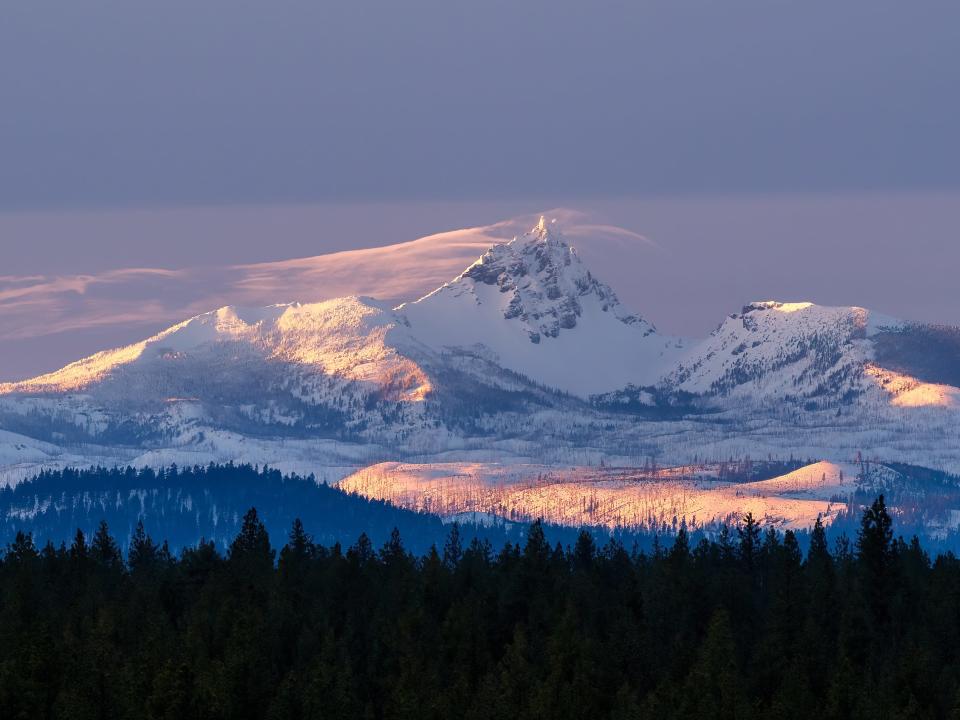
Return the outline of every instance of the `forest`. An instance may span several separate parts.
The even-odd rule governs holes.
[[[442,546],[449,529],[437,515],[409,510],[380,500],[370,499],[321,482],[311,475],[284,474],[274,468],[244,464],[213,464],[162,468],[105,467],[46,469],[27,481],[0,489],[0,547],[13,540],[18,532],[31,534],[36,544],[71,542],[78,530],[91,537],[103,520],[107,522],[121,551],[128,549],[139,521],[156,537],[162,537],[174,553],[201,540],[212,541],[220,552],[225,552],[241,528],[245,511],[254,506],[267,531],[277,537],[285,535],[295,519],[301,519],[319,545],[352,544],[362,532],[378,547],[389,540],[392,528],[399,528],[406,549],[420,556],[434,545]],[[529,523],[489,520],[483,523],[460,521],[459,530],[463,543],[478,538],[496,547],[523,540]],[[613,534],[623,545],[650,548],[656,540],[656,534],[639,529],[617,528]],[[573,544],[578,536],[578,529],[544,522],[542,528],[552,543]],[[584,527],[599,543],[612,536],[607,527]]]
[[[201,542],[175,553],[137,526],[124,554],[104,522],[89,538],[79,531],[70,544],[36,546],[30,534],[18,533],[0,561],[0,715],[5,718],[629,718],[960,718],[960,561],[949,553],[931,559],[916,538],[905,540],[896,533],[882,496],[865,509],[855,534],[830,543],[819,521],[803,544],[794,533],[761,529],[752,517],[695,542],[682,527],[669,545],[657,543],[647,552],[612,539],[601,546],[586,531],[568,545],[550,544],[539,522],[529,527],[523,542],[494,547],[480,537],[464,543],[455,524],[441,545],[417,557],[406,549],[398,530],[379,548],[364,533],[350,546],[316,544],[299,520],[275,543],[255,509],[245,512],[238,533],[222,554],[213,542]]]

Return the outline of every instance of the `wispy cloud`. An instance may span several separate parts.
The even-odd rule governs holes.
[[[398,302],[417,298],[456,276],[490,246],[526,231],[537,219],[532,215],[505,220],[491,225],[444,232],[396,244],[265,263],[177,269],[135,267],[71,276],[0,276],[0,342],[31,339],[95,329],[154,326],[157,330],[186,318],[227,304],[258,305],[296,301],[309,302],[347,295],[367,295]],[[643,251],[654,246],[642,236],[616,226],[590,224],[582,213],[561,208],[546,212],[548,217],[557,218],[571,242],[598,270],[608,256],[624,260],[621,243],[627,240]],[[65,356],[63,361],[77,358]]]

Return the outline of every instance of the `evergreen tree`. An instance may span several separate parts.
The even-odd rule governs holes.
[[[814,565],[828,564],[831,559],[825,529],[822,520],[822,516],[818,515],[816,521],[812,530],[808,552],[808,562]]]
[[[863,514],[856,544],[860,561],[873,576],[880,577],[892,560],[893,552],[893,541],[892,520],[887,512],[883,494],[881,494]]]
[[[698,652],[696,660],[686,680],[686,690],[682,695],[684,702],[684,715],[688,717],[711,717],[720,720],[744,717],[747,711],[737,661],[738,652],[734,642],[730,619],[725,611],[719,609],[710,621],[705,638]]]
[[[756,561],[761,545],[760,537],[761,533],[759,525],[753,516],[749,511],[745,516],[743,522],[737,526],[737,531],[739,539],[738,553],[741,560],[748,571],[752,571]]]
[[[373,561],[376,557],[370,540],[366,533],[361,533],[355,545],[351,546],[347,552],[347,557],[362,566],[368,564]]]
[[[228,559],[235,561],[241,561],[268,562],[272,564],[274,553],[271,547],[268,534],[264,525],[259,519],[255,508],[250,508],[244,516],[240,532],[234,541],[230,544]]]
[[[960,560],[949,554],[930,560],[919,540],[894,540],[889,515],[880,499],[864,512],[854,554],[841,542],[839,559],[830,554],[823,522],[814,525],[805,562],[797,534],[741,525],[737,546],[683,526],[661,552],[627,554],[616,532],[598,553],[592,532],[566,535],[569,544],[548,543],[548,528],[535,524],[521,545],[509,543],[496,555],[487,541],[474,537],[464,552],[454,532],[443,555],[434,549],[416,562],[395,531],[379,553],[365,535],[348,551],[315,544],[302,523],[294,521],[276,567],[266,528],[255,511],[248,512],[224,559],[213,542],[202,542],[174,556],[153,544],[140,523],[131,536],[128,579],[104,524],[88,546],[81,531],[70,547],[46,544],[40,553],[27,533],[15,536],[0,560],[0,715],[4,718],[372,718],[636,718],[953,717],[960,706]]]
[[[856,544],[860,572],[862,583],[861,591],[876,620],[884,621],[887,614],[891,567],[894,560],[894,550],[892,521],[886,509],[883,495],[880,495],[863,514]]]
[[[305,531],[302,521],[297,517],[293,522],[287,543],[281,551],[281,561],[301,563],[306,563],[314,556],[316,549],[312,539]]]
[[[99,565],[109,568],[119,568],[122,564],[122,559],[119,548],[111,535],[110,535],[108,526],[105,520],[101,520],[90,547],[90,555]]]
[[[157,563],[159,550],[150,537],[146,534],[142,520],[139,520],[132,536],[128,553],[127,563],[133,573],[150,569]]]
[[[596,545],[592,536],[587,532],[582,529],[578,535],[572,558],[574,567],[580,570],[587,570],[592,567],[596,553]]]
[[[275,553],[271,546],[268,533],[255,508],[250,508],[244,516],[240,532],[229,547],[227,561],[236,586],[245,588],[247,592],[254,594],[265,600],[270,585]]]
[[[542,521],[538,520],[531,525],[527,535],[526,542],[523,553],[525,559],[532,567],[543,568],[548,564],[551,553],[551,549],[549,544],[546,539]]]
[[[460,562],[463,554],[461,542],[459,523],[455,522],[451,525],[447,539],[444,545],[443,556],[443,562],[445,566],[451,569],[456,568]]]
[[[80,529],[77,529],[73,542],[70,548],[70,555],[71,559],[78,563],[84,562],[88,556],[88,550],[85,535]]]
[[[31,563],[39,557],[33,539],[32,534],[17,531],[14,541],[7,548],[5,560],[11,562],[21,565]]]

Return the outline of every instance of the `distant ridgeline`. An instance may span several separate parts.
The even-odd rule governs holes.
[[[392,530],[397,527],[406,547],[418,555],[443,545],[450,529],[438,516],[404,509],[380,500],[373,500],[316,482],[313,476],[283,475],[279,470],[249,465],[213,465],[182,468],[103,468],[48,470],[16,486],[0,490],[0,546],[11,542],[18,530],[32,535],[37,545],[71,543],[78,529],[91,538],[103,520],[125,550],[139,521],[156,541],[167,541],[174,551],[195,545],[202,539],[213,542],[221,549],[227,548],[241,528],[243,516],[251,508],[256,508],[271,537],[282,543],[295,519],[299,519],[318,544],[351,546],[363,532],[377,548],[388,541]],[[864,485],[846,499],[850,509],[840,514],[826,530],[831,540],[856,534],[861,508],[870,504],[878,494],[885,494],[896,513],[898,531],[906,537],[920,535],[930,551],[960,551],[960,534],[945,521],[950,509],[960,503],[958,479],[943,473],[905,465],[897,465],[902,476],[896,486]],[[680,526],[665,525],[660,528],[629,529],[585,528],[600,545],[612,538],[628,549],[649,550],[676,533]],[[494,549],[523,540],[529,527],[525,521],[503,521],[483,523],[460,522],[460,537],[488,541]],[[552,544],[571,545],[576,542],[579,528],[543,524],[545,535]],[[720,526],[689,530],[693,543],[704,537],[718,537]],[[805,549],[808,532],[795,533]]]
[[[194,545],[201,539],[211,540],[223,549],[238,533],[245,511],[255,506],[271,535],[279,540],[286,535],[293,520],[299,516],[318,542],[329,544],[342,541],[350,544],[364,531],[374,542],[385,541],[396,526],[411,548],[421,548],[446,534],[440,519],[346,493],[314,481],[314,477],[285,476],[276,469],[230,464],[182,468],[173,466],[155,471],[150,468],[93,468],[81,470],[45,471],[31,481],[0,491],[4,540],[10,540],[19,529],[33,534],[36,543],[69,541],[80,528],[89,538],[104,519],[122,547],[126,545],[140,519],[150,535],[177,548]]]
[[[33,479],[0,491],[0,545],[12,541],[17,531],[33,534],[36,544],[71,542],[79,528],[89,538],[105,520],[120,546],[126,549],[138,522],[142,521],[147,532],[159,541],[166,540],[174,550],[195,545],[204,538],[224,550],[239,532],[245,512],[255,506],[272,538],[281,543],[298,517],[317,543],[351,545],[364,532],[376,547],[386,542],[396,527],[409,550],[423,554],[434,544],[441,548],[450,530],[438,516],[406,510],[378,500],[370,500],[315,481],[312,476],[283,475],[279,470],[242,465],[210,465],[184,468],[98,468],[43,471]],[[522,540],[527,530],[526,524],[507,522],[486,525],[460,523],[461,537],[488,540],[495,547]],[[549,540],[566,545],[575,542],[578,533],[573,528],[545,526]],[[652,534],[624,532],[616,535],[625,546],[651,547],[654,539]],[[592,532],[605,543],[611,533],[601,528]]]

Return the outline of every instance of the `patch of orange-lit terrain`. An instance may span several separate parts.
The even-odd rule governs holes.
[[[809,302],[780,302],[778,303],[772,304],[772,308],[776,311],[788,314],[805,310],[813,306],[813,303]]]
[[[270,358],[320,368],[324,373],[377,385],[392,399],[413,402],[423,401],[432,390],[428,377],[416,363],[397,352],[388,342],[388,335],[394,328],[394,324],[384,321],[381,311],[355,298],[346,298],[316,304],[288,306],[275,323],[276,331],[266,339],[273,349]]]
[[[193,355],[214,352],[219,348],[241,348],[253,357],[302,366],[313,372],[371,384],[380,389],[385,397],[395,401],[422,402],[433,389],[426,374],[417,364],[394,349],[388,341],[388,335],[396,326],[390,315],[358,298],[349,297],[319,303],[281,305],[250,309],[226,307],[190,319],[136,344],[100,353],[69,365],[58,371],[20,382],[0,384],[0,394],[23,393],[57,393],[80,392],[101,381],[125,366],[148,362],[174,362]]]
[[[866,374],[874,380],[878,386],[887,392],[891,397],[890,404],[897,407],[957,407],[960,402],[960,389],[953,386],[923,382],[911,376],[882,368],[870,364],[865,370]]]
[[[764,524],[784,528],[805,528],[813,524],[819,515],[828,523],[845,505],[830,500],[845,483],[852,485],[854,477],[850,467],[819,463],[772,480],[750,483],[721,482],[706,475],[683,474],[675,468],[654,471],[476,463],[450,463],[416,464],[389,462],[366,467],[340,481],[341,489],[417,511],[448,516],[482,514],[525,522],[540,518],[551,523],[572,526],[592,525],[612,528],[660,528],[685,522],[689,527],[736,522],[749,511]]]
[[[762,494],[798,494],[822,496],[826,493],[832,494],[847,493],[852,491],[859,468],[854,463],[837,463],[826,461],[819,461],[772,479],[740,484],[735,486],[750,492]]]
[[[147,344],[147,341],[115,350],[101,352],[83,360],[68,365],[58,371],[20,382],[8,383],[0,383],[0,395],[15,393],[44,392],[75,392],[83,389],[103,378],[117,367],[137,360],[142,354]]]

